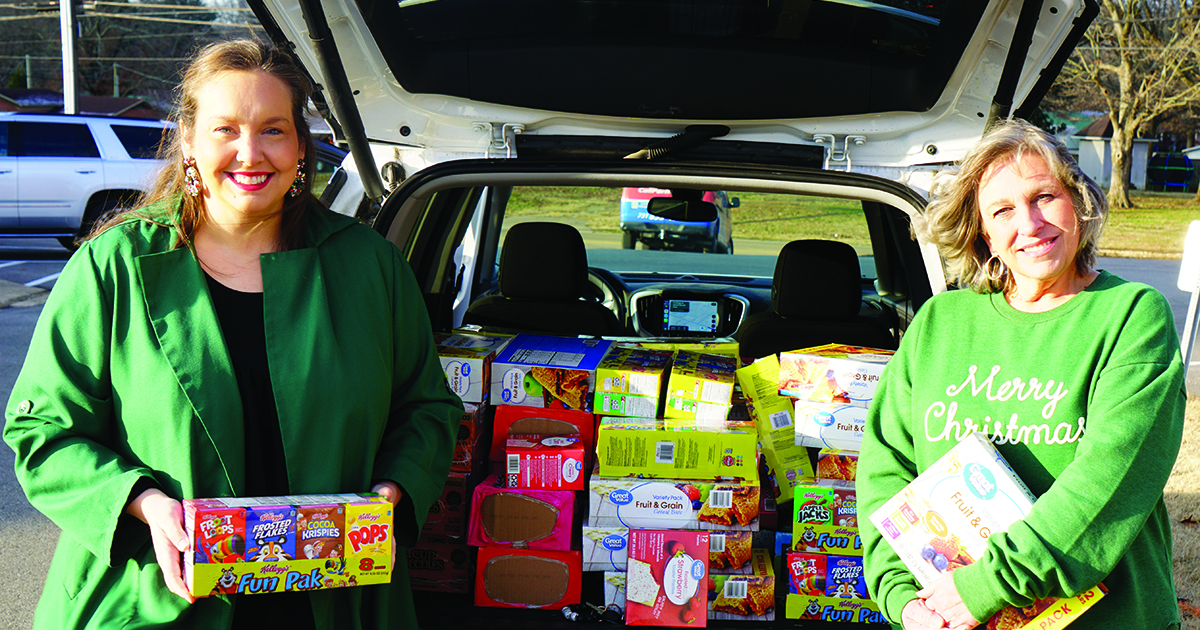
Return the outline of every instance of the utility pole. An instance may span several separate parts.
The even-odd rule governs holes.
[[[76,25],[75,0],[59,0],[60,23],[63,64],[63,111],[67,114],[74,114],[78,112],[78,103],[76,90],[77,84],[76,76],[77,60],[75,43]]]
[[[112,69],[112,75],[113,91],[112,95],[114,98],[119,97],[119,85],[118,64],[114,62]]]
[[[33,87],[32,72],[31,57],[28,53],[25,56],[25,64],[26,86],[27,89],[32,89]]]

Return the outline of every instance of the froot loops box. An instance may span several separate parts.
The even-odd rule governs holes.
[[[189,499],[184,501],[185,527],[194,549],[184,555],[184,580],[190,592],[197,597],[231,594],[255,594],[288,591],[308,591],[391,582],[393,508],[386,498],[371,494],[339,494],[241,498]]]

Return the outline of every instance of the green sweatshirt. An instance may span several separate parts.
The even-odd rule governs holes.
[[[1036,598],[1073,596],[1103,581],[1110,593],[1080,620],[1086,628],[1161,628],[1180,623],[1172,575],[1172,540],[1162,490],[1172,470],[1181,440],[1186,400],[1183,369],[1170,307],[1154,289],[1102,272],[1087,290],[1049,312],[1032,314],[1015,311],[1001,295],[954,291],[934,297],[919,311],[884,376],[868,416],[858,471],[859,510],[868,516],[971,431],[984,432],[1039,499],[1027,517],[988,539],[988,552],[975,563],[953,572],[956,588],[974,617],[982,622],[1006,605],[1028,605]],[[869,593],[894,623],[919,588],[912,575],[865,517],[861,522]]]

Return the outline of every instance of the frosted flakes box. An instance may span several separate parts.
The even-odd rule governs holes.
[[[612,342],[607,340],[520,334],[510,341],[492,363],[490,404],[572,409],[591,413],[593,406],[597,368],[612,346]]]
[[[642,419],[603,417],[598,428],[596,452],[600,474],[608,477],[637,476],[656,478],[709,480],[720,478],[736,478],[758,481],[758,441],[757,434],[734,430],[700,430],[666,427],[663,422],[653,419]]]
[[[256,594],[287,591],[311,591],[391,582],[392,506],[385,497],[369,494],[332,494],[237,498],[189,499],[184,501],[185,529],[195,545],[194,552],[184,555],[184,580],[190,593],[198,597],[222,594]],[[339,535],[335,510],[340,507],[345,513],[345,526]],[[311,528],[313,535],[304,537]]]
[[[832,555],[827,557],[826,564],[826,588],[825,595],[831,597],[858,599],[869,599],[866,588],[866,582],[862,557],[857,557]]]
[[[705,627],[707,620],[708,551],[710,546],[707,532],[648,530],[635,529],[630,531],[630,542],[626,574],[626,625]]]
[[[830,403],[834,402],[869,407],[886,363],[891,359],[895,351],[834,344],[780,353],[779,394],[807,401]]]
[[[588,483],[588,523],[594,527],[624,527],[636,529],[680,529],[734,531],[757,531],[760,487],[756,482],[725,482],[686,480],[619,478],[610,478],[593,475]]]
[[[819,403],[807,401],[796,401],[795,406],[795,427],[794,440],[797,445],[823,449],[836,449],[858,451],[861,447],[868,408],[846,403]]]
[[[991,534],[1005,531],[1010,524],[1025,517],[1034,504],[1034,496],[991,443],[979,433],[971,433],[868,517],[921,585],[927,586],[943,574],[972,563],[984,554]],[[1056,598],[1041,599],[1025,608],[1007,607],[995,614],[986,624],[986,628],[1043,628],[1037,624],[1050,614],[1056,627],[1062,627],[1075,620],[1105,594],[1102,584],[1075,599],[1069,615],[1055,614],[1061,609]]]
[[[511,339],[511,336],[503,335],[467,333],[456,333],[452,334],[434,333],[434,339],[439,359],[451,390],[465,403],[482,403],[488,401],[491,365],[497,355]]]
[[[757,621],[773,621],[775,617],[775,577],[767,551],[763,549],[756,549],[748,573],[744,575],[710,574],[708,620]]]
[[[807,449],[798,443],[796,435],[798,429],[794,417],[794,408],[792,399],[778,394],[778,379],[779,365],[776,355],[770,355],[737,370],[736,375],[741,390],[746,402],[746,408],[755,425],[762,448],[762,452],[779,492],[774,498],[780,503],[790,503],[796,485],[816,476]]]
[[[668,426],[697,426],[722,429],[730,411],[737,359],[728,356],[679,350],[675,354],[668,379],[664,415]]]

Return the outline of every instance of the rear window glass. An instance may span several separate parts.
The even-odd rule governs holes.
[[[152,159],[156,158],[159,144],[163,137],[163,128],[123,125],[112,125],[112,129],[130,156],[137,159]]]
[[[601,2],[542,0],[359,0],[358,4],[392,72],[408,92],[455,96],[497,104],[599,115],[725,120],[770,119],[927,110],[937,101],[978,24],[987,0],[764,2],[760,0],[608,0]]]
[[[30,157],[71,157],[100,158],[99,151],[88,127],[84,124],[49,123],[22,122],[23,148],[22,155]]]
[[[8,139],[8,127],[7,123],[0,123],[0,156],[9,156],[8,147],[9,144]]]

